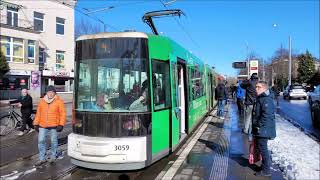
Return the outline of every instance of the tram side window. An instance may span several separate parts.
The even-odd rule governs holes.
[[[159,61],[157,60],[153,60],[152,68],[153,70],[152,76],[153,90],[153,94],[154,110],[166,109],[167,108],[171,107],[170,85],[170,81],[169,64],[166,62]]]
[[[203,73],[196,67],[195,69],[191,69],[191,73],[192,89],[192,100],[198,99],[199,98],[203,96],[204,96],[205,92],[203,80]]]

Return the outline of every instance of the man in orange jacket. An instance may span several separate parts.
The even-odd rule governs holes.
[[[39,166],[46,162],[46,137],[49,131],[51,135],[51,157],[49,160],[50,163],[54,163],[56,160],[58,145],[58,140],[57,133],[62,131],[66,121],[66,112],[63,100],[57,95],[54,86],[50,85],[47,88],[46,94],[40,101],[38,105],[36,116],[33,123],[35,130],[39,133],[38,138],[39,160],[34,165]]]

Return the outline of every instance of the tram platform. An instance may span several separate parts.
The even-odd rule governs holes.
[[[243,125],[242,121],[237,112],[237,108],[234,103],[230,103],[226,108],[225,119],[222,120],[215,117],[215,111],[210,115],[194,134],[190,141],[185,144],[185,147],[181,148],[181,152],[178,152],[179,157],[174,161],[169,162],[166,168],[158,175],[156,179],[192,180],[203,179],[210,180],[215,179],[220,180],[224,179],[235,180],[245,179],[243,180],[276,179],[284,179],[280,170],[276,165],[272,165],[272,177],[267,178],[263,177],[258,177],[254,175],[261,162],[259,162],[255,165],[250,165],[248,161],[248,148],[249,150],[248,136],[242,133],[241,130]]]

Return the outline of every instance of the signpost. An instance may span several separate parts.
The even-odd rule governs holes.
[[[257,60],[249,60],[249,63],[248,63],[244,61],[234,62],[232,63],[232,67],[236,69],[248,69],[248,73],[247,71],[246,75],[241,75],[241,77],[239,75],[238,78],[244,78],[245,77],[250,78],[253,73],[259,74],[258,73],[258,67],[259,61]]]
[[[250,76],[254,73],[258,74],[258,60],[250,60],[250,68],[249,72]]]

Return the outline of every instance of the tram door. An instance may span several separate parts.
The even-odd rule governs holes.
[[[186,93],[185,91],[186,87],[185,83],[186,79],[185,74],[186,74],[185,69],[183,65],[179,63],[178,66],[178,107],[180,111],[180,130],[180,134],[186,134]]]

